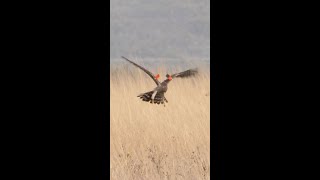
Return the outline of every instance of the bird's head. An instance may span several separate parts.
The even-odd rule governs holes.
[[[155,77],[156,80],[157,78],[157,81],[160,77],[160,75],[158,73]]]
[[[172,79],[171,75],[168,74],[166,75],[167,79],[171,81]]]

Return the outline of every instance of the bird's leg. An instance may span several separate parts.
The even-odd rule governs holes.
[[[161,100],[163,105],[164,105],[165,108],[165,102],[163,102],[167,99],[163,96],[162,100]]]
[[[154,101],[154,99],[157,93],[157,91],[154,91],[151,97],[151,103],[155,102]]]

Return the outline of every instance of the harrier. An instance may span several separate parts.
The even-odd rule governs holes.
[[[165,105],[165,101],[167,104],[168,102],[164,95],[166,92],[168,88],[168,83],[174,78],[185,78],[196,75],[198,73],[197,69],[191,69],[178,73],[170,75],[168,74],[166,75],[167,79],[162,82],[158,82],[160,81],[158,80],[160,76],[159,74],[155,75],[143,67],[122,56],[122,58],[126,60],[135,66],[141,69],[142,70],[152,78],[155,83],[156,83],[157,87],[151,91],[144,93],[141,94],[136,97],[140,97],[143,101],[149,102],[153,104],[160,104],[160,103]]]

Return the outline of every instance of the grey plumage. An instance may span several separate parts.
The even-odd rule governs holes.
[[[142,70],[152,78],[157,85],[161,84],[160,83],[155,77],[154,74],[151,73],[151,72],[139,65],[126,58],[122,56],[122,58],[128,61],[129,62]]]
[[[193,76],[194,76],[198,73],[198,69],[190,69],[179,73],[173,74],[170,76],[173,78],[178,78],[176,77],[183,78],[187,78]]]
[[[168,83],[174,78],[185,78],[189,77],[194,76],[198,73],[198,70],[196,69],[192,69],[171,75],[168,74],[166,75],[167,79],[160,83],[155,75],[143,67],[122,56],[122,58],[126,60],[135,66],[139,68],[149,75],[157,85],[157,86],[154,90],[144,93],[141,94],[136,97],[139,97],[144,101],[156,104],[163,104],[168,103],[168,102],[164,95],[167,92],[168,88]]]

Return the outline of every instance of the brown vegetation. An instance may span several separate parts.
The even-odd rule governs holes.
[[[143,179],[147,180],[154,179],[210,179],[210,109],[210,82],[209,71],[200,68],[200,72],[198,76],[190,79],[173,79],[168,86],[168,90],[165,96],[169,102],[166,106],[148,103],[144,102],[137,97],[138,94],[152,90],[156,86],[152,79],[141,71],[134,67],[124,65],[117,67],[111,65],[110,92],[110,110],[111,114],[110,121],[110,172],[112,180],[118,179],[120,180]],[[160,73],[160,80],[164,80],[166,72],[164,66],[153,73]],[[180,68],[171,73],[179,72]]]

